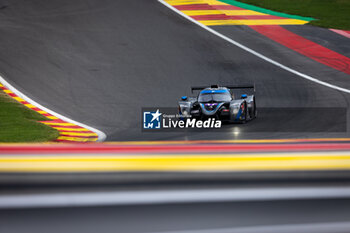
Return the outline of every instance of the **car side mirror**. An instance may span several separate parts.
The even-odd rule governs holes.
[[[241,99],[246,99],[247,98],[247,94],[242,94],[241,97]]]
[[[182,95],[181,100],[186,101],[188,99],[187,96],[183,96]]]

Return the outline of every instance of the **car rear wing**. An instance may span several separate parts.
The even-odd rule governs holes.
[[[255,93],[255,84],[253,85],[225,85],[221,87],[225,87],[232,90],[235,89],[253,89]],[[208,86],[193,86],[195,87],[191,87],[191,91],[193,94],[193,91],[198,90],[202,90],[206,88],[208,88]],[[217,88],[220,86],[216,85],[211,85],[211,88]]]
[[[191,93],[193,93],[193,91],[198,90],[202,90],[206,88],[208,88],[208,86],[194,86],[196,87],[191,87]]]

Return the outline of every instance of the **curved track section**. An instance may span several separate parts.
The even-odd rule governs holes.
[[[0,90],[4,91],[7,95],[22,104],[26,107],[44,116],[47,120],[40,122],[49,126],[55,129],[59,132],[59,137],[54,141],[61,142],[88,142],[105,141],[106,136],[103,132],[67,118],[48,109],[47,109],[24,95],[8,83],[0,76]],[[3,83],[7,83],[4,86]]]
[[[0,71],[11,84],[34,100],[46,107],[80,122],[90,125],[105,132],[108,140],[231,139],[254,138],[311,137],[348,137],[346,130],[340,131],[334,128],[336,124],[325,124],[320,118],[298,121],[301,128],[308,124],[309,130],[291,133],[288,129],[279,132],[278,128],[300,119],[300,115],[282,116],[263,108],[311,108],[348,107],[349,95],[301,78],[292,73],[285,71],[237,47],[206,31],[178,15],[154,0],[130,1],[97,0],[83,1],[54,0],[50,1],[39,0],[31,1],[18,0],[14,1],[1,1],[0,20]],[[256,83],[258,106],[262,111],[257,120],[245,125],[226,126],[226,131],[208,134],[203,132],[162,134],[141,132],[141,116],[140,112],[142,107],[175,107],[180,96],[189,93],[189,86],[194,85],[208,85],[215,83]],[[271,41],[245,26],[219,26],[217,30],[251,48],[294,69],[340,87],[349,88],[348,75],[320,64]],[[240,134],[233,133],[232,128],[239,128]],[[320,124],[326,127],[320,133],[318,129]]]

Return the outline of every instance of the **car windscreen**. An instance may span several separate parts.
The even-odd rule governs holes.
[[[224,92],[222,93],[201,93],[198,98],[198,101],[201,102],[211,102],[209,101],[224,102],[231,101],[231,96],[229,92]]]

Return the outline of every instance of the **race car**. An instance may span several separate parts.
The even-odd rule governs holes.
[[[228,86],[222,87],[217,85],[213,85],[210,87],[191,87],[191,93],[196,90],[200,93],[195,97],[191,97],[183,96],[179,102],[179,114],[182,118],[189,117],[203,120],[204,119],[213,118],[218,119],[224,122],[237,122],[244,123],[257,117],[257,111],[254,93],[250,95],[241,93],[240,98],[236,98],[232,90],[241,89],[250,89],[255,92],[255,85]]]

